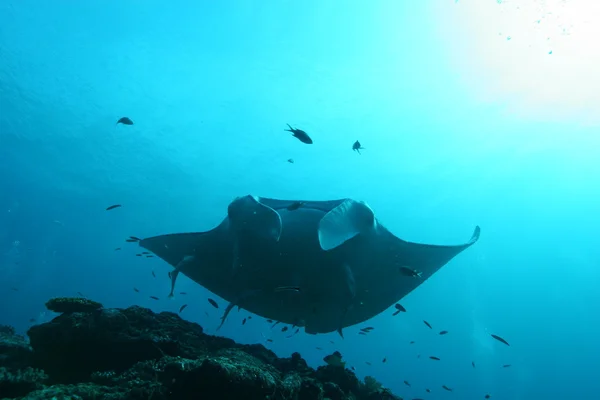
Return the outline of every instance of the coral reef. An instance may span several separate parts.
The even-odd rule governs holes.
[[[294,353],[288,358],[280,358],[262,345],[240,345],[229,339],[205,334],[199,325],[185,321],[175,314],[167,312],[157,314],[148,309],[135,306],[124,309],[106,309],[97,303],[88,301],[61,299],[49,302],[49,308],[63,310],[62,314],[47,323],[31,327],[28,333],[29,343],[10,328],[0,326],[0,398],[112,400],[125,399],[235,399],[308,400],[313,399],[352,400],[399,399],[370,377],[365,384],[360,382],[352,371],[333,365],[322,366],[315,370],[309,367],[298,353]]]

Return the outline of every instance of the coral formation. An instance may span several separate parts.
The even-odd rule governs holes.
[[[0,327],[0,398],[117,400],[122,399],[234,399],[307,400],[311,399],[352,400],[399,399],[370,377],[362,384],[351,371],[340,366],[328,365],[311,369],[298,353],[294,353],[288,358],[280,358],[262,345],[240,345],[229,339],[205,334],[199,325],[185,321],[174,313],[164,312],[157,314],[148,309],[135,306],[124,309],[104,309],[99,303],[53,299],[48,307],[64,313],[47,323],[31,327],[28,332],[30,343],[7,327]]]

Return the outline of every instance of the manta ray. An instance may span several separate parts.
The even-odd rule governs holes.
[[[370,319],[385,310],[415,289],[458,254],[475,243],[479,239],[480,229],[477,225],[470,241],[459,245],[437,245],[413,243],[400,239],[383,226],[366,203],[348,198],[328,201],[281,200],[247,195],[236,199],[229,204],[226,216],[218,226],[205,232],[167,234],[140,240],[139,245],[155,254],[175,268],[171,273],[171,297],[179,274],[183,274],[229,302],[220,322],[222,326],[233,307],[243,308],[262,317],[301,327],[310,335],[337,331],[343,338],[342,329]]]

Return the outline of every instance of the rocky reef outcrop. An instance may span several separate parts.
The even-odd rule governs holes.
[[[83,399],[87,400],[150,399],[246,399],[297,400],[326,399],[337,400],[354,399],[358,400],[399,399],[370,377],[363,382],[359,381],[352,371],[336,365],[324,365],[315,370],[309,367],[298,352],[287,358],[280,358],[262,345],[240,345],[229,339],[205,334],[201,326],[184,320],[174,313],[164,312],[157,314],[148,309],[135,306],[124,309],[105,309],[98,303],[74,299],[62,298],[49,301],[48,306],[63,313],[47,323],[31,327],[27,333],[29,340],[16,334],[13,328],[0,326],[0,399]]]

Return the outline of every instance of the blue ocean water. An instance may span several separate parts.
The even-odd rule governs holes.
[[[358,327],[347,328],[345,336],[299,334],[291,338],[257,317],[240,326],[247,312],[234,310],[218,334],[246,343],[261,342],[283,357],[298,350],[312,366],[323,365],[323,356],[338,349],[360,377],[372,375],[404,398],[519,399],[594,399],[600,351],[598,211],[600,197],[598,51],[588,44],[597,7],[580,1],[513,2],[461,0],[346,2],[339,1],[111,2],[52,2],[0,0],[0,321],[23,331],[54,316],[43,307],[49,297],[83,294],[110,307],[144,306],[156,311],[177,311],[184,302],[190,305],[181,315],[215,333],[225,301],[217,311],[206,300],[214,295],[181,275],[177,290],[189,293],[168,300],[170,267],[164,261],[134,257],[139,248],[124,242],[124,238],[209,230],[221,221],[232,198],[247,194],[278,198],[326,200],[349,197],[366,201],[394,235],[411,241],[445,244],[465,243],[476,224],[482,227],[481,241],[452,261],[401,302],[408,312],[392,317],[390,309],[367,323],[375,328],[368,336],[357,336]],[[284,131],[287,123],[309,132],[315,143],[307,146]],[[122,115],[132,118],[134,126],[114,125]],[[490,338],[497,333],[510,342],[510,348]],[[360,156],[351,149],[356,139],[365,147]],[[107,212],[105,207],[117,203],[124,206]]]

